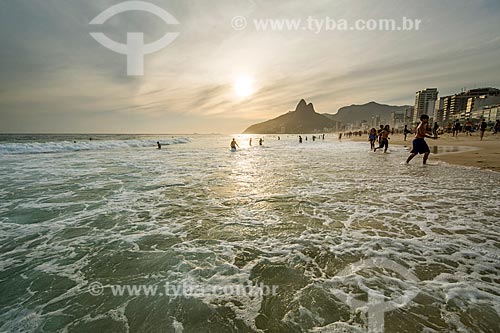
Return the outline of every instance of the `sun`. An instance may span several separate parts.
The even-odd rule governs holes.
[[[240,76],[234,81],[233,88],[235,92],[238,97],[243,98],[251,96],[254,92],[255,91],[254,87],[254,83],[253,79],[247,76]]]

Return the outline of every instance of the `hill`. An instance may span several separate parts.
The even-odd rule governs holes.
[[[333,120],[344,123],[358,123],[364,120],[369,121],[375,116],[380,116],[381,122],[386,123],[390,122],[390,116],[392,112],[400,111],[404,111],[411,106],[406,105],[400,106],[396,106],[381,104],[372,101],[366,104],[360,105],[354,105],[347,106],[340,108],[336,114],[323,114]]]
[[[252,125],[246,129],[243,133],[248,134],[262,134],[285,133],[297,134],[304,133],[326,132],[336,130],[337,122],[315,111],[312,103],[307,104],[305,100],[301,99],[295,110],[279,116],[273,119],[260,123]]]

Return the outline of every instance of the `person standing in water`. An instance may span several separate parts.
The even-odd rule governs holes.
[[[407,165],[417,154],[424,154],[423,161],[424,166],[427,161],[428,157],[430,153],[430,150],[425,140],[426,137],[436,139],[436,137],[427,135],[426,129],[429,119],[429,115],[424,114],[419,117],[421,121],[417,128],[414,140],[412,141],[413,148],[411,151],[409,156],[406,161]]]
[[[249,146],[252,146],[252,138],[250,138],[249,141]]]
[[[299,143],[302,143],[302,138],[299,134]]]
[[[259,140],[259,145],[262,146],[263,144],[263,140],[261,137]]]
[[[159,151],[162,147],[159,141],[157,143],[157,149],[159,149]]]
[[[239,146],[235,140],[235,138],[233,138],[230,144],[231,150],[236,151],[237,146],[239,149]]]

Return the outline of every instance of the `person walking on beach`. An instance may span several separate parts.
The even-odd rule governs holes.
[[[435,138],[436,137],[438,136],[438,132],[439,126],[437,122],[434,122],[433,130],[433,134]]]
[[[409,134],[411,134],[411,131],[408,129],[408,125],[405,124],[403,131],[404,137],[404,141],[406,141],[408,133]]]
[[[373,150],[375,147],[375,143],[377,136],[377,132],[375,128],[372,128],[370,131],[369,135],[370,149],[371,150]]]
[[[411,151],[409,156],[406,161],[407,165],[417,154],[424,154],[423,160],[423,164],[426,164],[428,157],[430,153],[430,150],[425,140],[426,137],[436,139],[436,137],[427,135],[426,130],[429,119],[429,115],[423,114],[420,118],[421,121],[417,128],[414,140],[412,141],[413,148]]]
[[[469,120],[471,119],[468,119],[465,124],[464,127],[465,127],[465,131],[466,135],[469,134],[469,136],[472,136],[472,131],[473,123]]]
[[[500,130],[500,120],[496,120],[496,122],[494,126],[494,134],[497,134]]]
[[[391,133],[390,130],[390,126],[388,125],[386,125],[380,134],[379,139],[379,147],[374,148],[374,150],[372,151],[376,152],[377,150],[382,148],[385,147],[384,152],[385,153],[386,153],[388,148],[389,142],[389,134]]]
[[[230,144],[231,149],[232,151],[236,151],[237,147],[239,148],[239,146],[235,139],[236,138],[233,138]]]
[[[480,141],[484,140],[483,139],[483,137],[487,127],[487,124],[484,118],[483,118],[481,122],[479,128],[480,126]]]
[[[453,127],[453,132],[452,136],[458,136],[458,134],[460,130],[460,124],[459,120],[456,120]]]

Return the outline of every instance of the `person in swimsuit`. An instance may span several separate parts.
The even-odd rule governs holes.
[[[417,154],[424,154],[423,160],[423,164],[426,164],[428,157],[430,153],[430,150],[425,140],[426,137],[434,139],[438,139],[436,137],[428,135],[427,134],[426,130],[429,119],[429,115],[423,114],[420,118],[421,121],[417,128],[414,140],[412,141],[413,148],[411,151],[409,156],[406,161],[407,165]]]
[[[162,147],[159,141],[157,143],[157,149],[161,149]]]
[[[375,143],[377,136],[377,132],[375,128],[372,128],[370,131],[369,135],[370,149],[371,150],[373,150],[375,147]]]
[[[389,142],[390,126],[388,125],[387,124],[381,132],[380,131],[379,140],[379,147],[374,148],[374,150],[372,151],[376,152],[378,148],[379,149],[385,147],[384,152],[385,153],[386,153],[388,148]]]
[[[239,149],[239,146],[235,140],[234,138],[233,138],[230,144],[231,150],[234,150],[235,151],[238,146]]]

